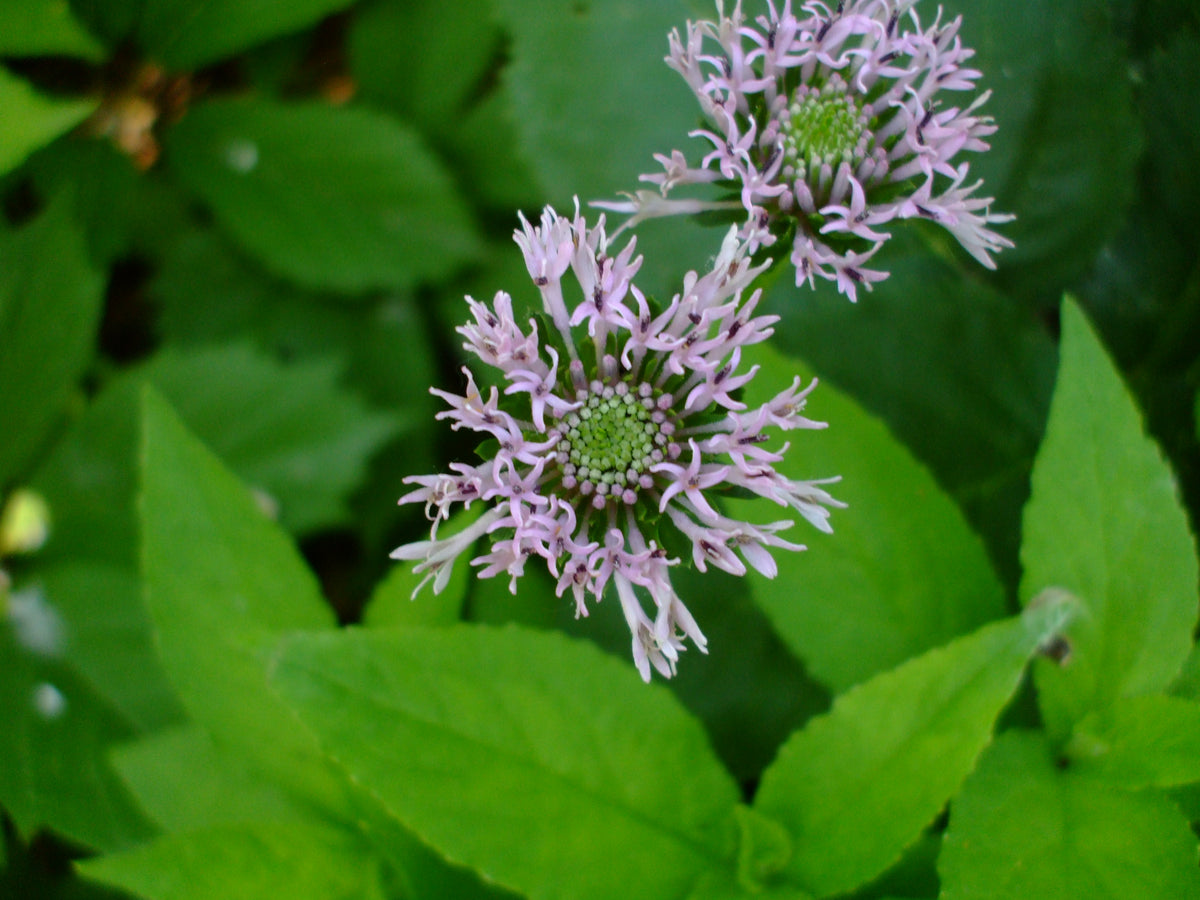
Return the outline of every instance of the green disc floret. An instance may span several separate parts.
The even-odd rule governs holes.
[[[861,143],[866,127],[865,119],[853,98],[839,84],[831,83],[818,90],[802,87],[797,93],[783,118],[783,149],[787,163],[794,166],[801,178],[809,171],[827,164],[836,169],[842,162],[851,162],[862,149]]]
[[[564,487],[571,488],[578,486],[582,494],[596,493],[598,504],[606,497],[621,497],[631,503],[639,488],[651,484],[651,466],[663,460],[667,453],[679,453],[670,439],[675,427],[658,405],[659,396],[647,385],[639,385],[635,391],[622,384],[612,388],[593,381],[591,389],[576,398],[582,405],[562,418],[557,426],[560,438],[557,448],[557,459],[562,469]]]

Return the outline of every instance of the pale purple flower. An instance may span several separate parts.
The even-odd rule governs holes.
[[[626,227],[648,218],[738,207],[747,214],[740,233],[752,252],[791,233],[790,259],[798,285],[818,277],[834,281],[851,300],[888,273],[868,267],[894,220],[918,217],[944,226],[973,257],[988,268],[995,268],[990,254],[1013,244],[987,226],[1012,220],[1012,215],[990,212],[991,198],[973,197],[981,182],[967,183],[968,163],[959,159],[961,152],[987,150],[985,138],[996,130],[992,120],[976,112],[990,94],[986,91],[963,106],[954,99],[957,93],[973,91],[980,72],[965,65],[974,54],[959,38],[960,16],[943,25],[940,8],[931,26],[922,26],[912,0],[850,0],[831,6],[812,0],[794,14],[789,0],[780,9],[767,0],[767,14],[747,23],[739,1],[728,18],[718,1],[718,21],[688,22],[685,34],[671,33],[667,61],[692,87],[710,127],[690,132],[712,147],[694,168],[678,150],[656,157],[664,172],[641,176],[660,190],[640,190],[623,201],[592,204],[632,215]],[[736,201],[669,197],[677,187],[715,182],[735,192]]]
[[[687,641],[705,652],[707,640],[671,584],[670,568],[680,563],[663,548],[659,531],[672,530],[691,546],[692,561],[703,572],[711,565],[740,576],[750,567],[771,578],[777,571],[769,549],[803,550],[777,534],[793,522],[744,523],[723,513],[718,497],[733,488],[790,507],[826,532],[828,507],[842,506],[818,485],[789,479],[773,469],[787,447],[767,448],[772,432],[825,427],[801,415],[809,390],[798,378],[767,403],[750,410],[735,394],[758,370],[741,368],[742,348],[768,339],[777,317],[754,315],[760,292],[742,295],[766,264],[751,265],[748,246],[732,229],[710,271],[686,274],[681,292],[659,311],[632,282],[642,263],[632,242],[610,256],[603,218],[590,229],[577,210],[572,221],[547,208],[536,228],[524,219],[515,237],[543,303],[549,334],[540,334],[536,319],[520,325],[508,294],[498,292],[490,306],[467,298],[474,321],[458,329],[468,349],[505,384],[484,394],[467,368],[464,395],[434,390],[449,406],[437,416],[483,437],[486,458],[476,465],[453,464],[451,473],[405,479],[418,487],[399,502],[422,503],[432,524],[430,539],[403,545],[391,557],[418,561],[414,570],[441,591],[457,558],[472,551],[481,578],[507,574],[514,593],[528,562],[543,560],[562,597],[570,590],[577,616],[585,616],[611,584],[630,629],[634,662],[647,681],[652,667],[669,678]],[[484,513],[460,533],[440,538],[436,531],[453,509],[479,502]],[[578,287],[565,296],[563,279],[569,269]]]

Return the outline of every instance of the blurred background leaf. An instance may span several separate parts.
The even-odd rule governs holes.
[[[280,104],[256,98],[206,103],[173,129],[167,149],[173,172],[209,206],[224,227],[274,271],[308,286],[354,292],[377,287],[410,287],[420,279],[446,276],[478,253],[478,237],[448,175],[415,133],[388,117],[363,109],[339,110],[316,104]]]
[[[34,455],[42,451],[51,431],[59,424],[92,357],[101,303],[101,277],[91,266],[67,201],[61,198],[39,218],[16,233],[0,233],[0,386],[0,433],[0,491],[14,479],[26,474]]]
[[[58,99],[38,93],[28,84],[0,67],[0,109],[4,110],[5,126],[0,133],[0,174],[4,174],[21,163],[35,150],[75,127],[95,109],[96,103],[90,100]]]

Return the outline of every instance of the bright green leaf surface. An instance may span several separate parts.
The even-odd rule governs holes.
[[[60,100],[38,93],[24,81],[0,66],[0,114],[5,125],[0,131],[0,176],[17,167],[34,151],[76,126],[96,108],[98,100]]]
[[[892,865],[954,794],[989,741],[994,720],[1014,692],[1030,655],[1065,624],[1075,612],[1075,603],[1065,596],[1050,597],[1018,618],[992,624],[863,683],[837,698],[830,712],[812,720],[783,746],[774,764],[764,773],[754,808],[784,824],[792,833],[795,852],[788,869],[794,882],[820,896],[845,892],[867,882]]]
[[[780,571],[775,581],[754,580],[755,598],[813,674],[837,692],[1004,614],[1004,595],[978,538],[971,532],[958,508],[885,426],[832,386],[821,384],[810,394],[807,415],[831,424],[827,430],[790,433],[792,447],[779,469],[791,478],[806,479],[840,475],[842,480],[828,489],[849,508],[832,512],[833,535],[824,535],[802,523],[787,536],[809,546],[807,553],[774,552]],[[761,344],[745,359],[763,366],[744,399],[750,406],[768,401],[798,374],[807,381],[811,377],[797,364]],[[738,515],[752,522],[785,517],[767,503],[737,503]]]
[[[447,172],[416,135],[391,118],[363,109],[342,109],[316,104],[281,104],[254,98],[209,103],[195,109],[173,129],[168,142],[169,162],[174,173],[207,204],[224,227],[274,272],[309,286],[355,292],[383,286],[407,287],[421,280],[444,277],[474,257],[479,249],[474,228]]]
[[[1061,739],[1087,713],[1105,709],[1120,697],[1163,690],[1176,676],[1191,647],[1198,608],[1196,551],[1172,474],[1155,445],[1145,437],[1136,407],[1082,313],[1069,299],[1063,303],[1062,360],[1045,439],[1032,476],[1032,497],[1026,509],[1022,553],[1025,571],[1020,594],[1025,601],[1050,585],[1063,588],[1080,598],[1086,609],[1065,634],[1072,647],[1070,665],[1061,668],[1047,664],[1034,668],[1041,706],[1051,734]]]
[[[147,900],[276,900],[327,900],[331,898],[360,898],[380,900],[387,896],[379,886],[380,868],[359,836],[315,823],[291,821],[225,827],[163,837],[127,853],[84,862],[79,867],[84,876],[124,888]]]
[[[609,659],[591,646],[552,634],[458,625],[450,628],[298,636],[284,644],[274,671],[274,684],[335,759],[396,816],[448,856],[534,898],[656,898],[679,895],[707,869],[729,864],[737,788],[713,756],[701,729],[661,688],[641,684],[629,662]]]
[[[148,815],[168,833],[180,833],[233,824],[287,821],[311,817],[311,812],[277,784],[263,777],[236,754],[224,750],[199,726],[190,723],[160,731],[118,748],[112,756],[114,767]]]
[[[220,747],[199,727],[191,725],[158,733],[119,749],[114,764],[149,814],[169,833],[178,834],[203,830],[255,825],[280,826],[328,823],[327,818],[303,798],[265,777],[243,758]],[[396,875],[404,880],[404,889],[395,895],[416,900],[462,899],[500,896],[500,890],[486,887],[469,871],[451,867],[424,844],[402,829],[368,798],[360,795],[348,797],[354,826],[375,851],[394,864]],[[237,884],[230,884],[231,894],[241,890]],[[334,834],[335,843],[344,839]]]
[[[147,389],[143,396],[142,480],[141,517],[145,595],[165,669],[191,715],[226,746],[237,748],[270,769],[280,783],[321,803],[339,790],[331,773],[320,762],[316,744],[268,687],[265,672],[266,656],[282,631],[330,627],[334,621],[314,579],[285,534],[263,515],[249,491],[188,431],[159,395]]]
[[[1155,792],[1124,792],[1098,779],[1055,767],[1052,752],[1041,736],[1026,732],[1008,732],[987,752],[953,804],[939,867],[942,883],[941,900],[1008,900],[1027,897],[1042,900],[1178,900],[1200,896],[1200,870],[1197,866],[1197,840],[1175,806]]]
[[[33,482],[49,501],[54,524],[53,536],[40,555],[42,588],[67,622],[72,639],[66,653],[99,690],[142,728],[155,728],[178,718],[179,710],[155,655],[137,577],[135,510],[138,402],[142,385],[152,383],[178,405],[183,416],[276,511],[284,524],[299,532],[347,520],[346,496],[362,481],[368,456],[396,429],[393,417],[368,411],[357,398],[338,387],[335,368],[328,363],[302,362],[284,366],[240,343],[181,352],[167,352],[115,380],[82,415]]]
[[[351,0],[293,0],[284,4],[271,0],[148,0],[142,3],[138,20],[138,43],[152,58],[175,69],[193,69],[246,49],[267,39],[299,30],[348,5]]]
[[[1085,717],[1077,725],[1064,750],[1080,773],[1094,774],[1118,786],[1133,788],[1148,786],[1169,787],[1200,781],[1200,703],[1168,696],[1150,695],[1119,700],[1111,709]]]
[[[103,60],[104,49],[73,17],[69,4],[64,0],[0,0],[0,22],[4,22],[0,34],[0,55],[23,56],[56,55],[77,56],[93,61]]]
[[[776,885],[747,887],[726,873],[713,873],[702,878],[687,896],[686,900],[812,900],[812,896],[789,885]]]
[[[104,759],[108,746],[129,736],[129,726],[69,668],[56,660],[38,656],[16,642],[10,623],[0,616],[0,747],[0,805],[12,816],[19,830],[28,836],[42,825],[94,849],[110,850],[128,846],[150,835],[151,827]]]
[[[19,476],[59,418],[85,367],[91,362],[94,336],[100,314],[102,281],[90,265],[83,242],[71,217],[69,204],[62,198],[31,224],[16,233],[0,233],[0,435],[0,492],[11,479]]]

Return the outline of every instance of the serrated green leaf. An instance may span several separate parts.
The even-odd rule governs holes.
[[[591,646],[551,634],[463,625],[446,628],[298,636],[284,643],[274,667],[273,684],[338,762],[397,818],[449,857],[533,898],[660,898],[680,894],[706,870],[731,865],[733,808],[739,796],[735,785],[713,756],[701,729],[661,688],[641,685],[629,663],[608,658]]]
[[[1055,348],[1043,326],[1016,303],[930,253],[914,228],[896,232],[874,261],[892,274],[852,305],[830,288],[798,290],[784,274],[771,291],[769,312],[781,315],[773,345],[810,363],[825,385],[836,385],[881,419],[957,500],[987,543],[990,555],[1006,583],[1016,584],[1020,512],[1028,491],[1027,476],[1043,430],[1054,378]],[[820,404],[821,387],[810,402]]]
[[[130,735],[129,725],[64,663],[50,656],[39,655],[18,642],[6,615],[0,618],[0,761],[0,804],[27,838],[41,827],[49,827],[65,837],[99,850],[112,850],[132,845],[149,836],[154,830],[105,760],[108,747]]]
[[[1200,871],[1197,867],[1197,840],[1175,806],[1156,792],[1126,792],[1097,779],[1056,766],[1051,748],[1039,734],[1015,731],[1003,734],[986,754],[954,802],[939,864],[943,900],[1007,900],[1018,897],[1036,897],[1040,900],[1078,900],[1082,898],[1173,900],[1200,896]]]
[[[268,39],[300,30],[350,4],[351,0],[293,0],[287,3],[279,3],[272,0],[146,0],[141,6],[137,20],[137,42],[148,55],[174,69],[195,69],[251,47]]]
[[[57,55],[76,56],[93,61],[104,59],[105,49],[73,18],[70,6],[63,0],[1,0],[0,5],[0,19],[5,25],[0,34],[0,55],[23,56]]]
[[[1020,594],[1024,602],[1048,586],[1062,587],[1082,599],[1084,612],[1064,635],[1071,646],[1070,664],[1061,668],[1047,664],[1034,667],[1040,705],[1051,736],[1061,739],[1086,714],[1103,710],[1122,697],[1163,690],[1177,675],[1191,647],[1198,607],[1196,551],[1171,471],[1152,442],[1143,433],[1139,412],[1081,311],[1068,298],[1063,305],[1062,361],[1045,438],[1032,475],[1032,496],[1025,513],[1022,555],[1025,570]]]
[[[805,662],[810,672],[837,692],[1005,614],[1004,594],[979,540],[970,530],[958,508],[884,425],[828,384],[820,384],[809,397],[806,414],[830,425],[823,431],[797,431],[788,436],[793,446],[777,469],[792,478],[805,479],[842,476],[829,490],[848,507],[833,512],[833,535],[793,529],[788,538],[808,544],[806,553],[775,552],[780,574],[772,581],[753,579],[754,595],[784,639]],[[744,398],[749,405],[767,402],[797,375],[806,382],[812,379],[803,366],[760,344],[745,355],[746,362],[763,365]],[[732,504],[747,521],[758,521],[777,512],[763,504],[742,501]]]
[[[86,366],[91,362],[102,297],[102,279],[90,266],[85,248],[71,216],[68,201],[61,197],[33,223],[15,233],[0,233],[0,386],[0,434],[0,492],[9,481],[20,476],[60,417]]]
[[[265,517],[249,491],[189,432],[159,395],[146,387],[142,402],[141,494],[142,559],[146,601],[164,667],[189,713],[221,742],[270,770],[276,781],[319,804],[337,809],[340,789],[333,773],[324,765],[314,741],[268,687],[265,668],[269,651],[284,631],[329,628],[334,619],[312,575],[285,534]]]
[[[387,895],[380,886],[381,865],[359,836],[316,822],[289,821],[220,827],[178,835],[168,835],[127,853],[85,861],[78,866],[84,876],[131,891],[148,900],[222,900],[236,896],[240,900],[275,900],[281,896],[296,900],[325,900],[336,897],[382,900]]]
[[[1110,709],[1087,716],[1078,723],[1063,751],[1079,773],[1097,776],[1120,787],[1139,788],[1147,786],[1170,787],[1200,781],[1200,703],[1159,694],[1120,699]]]
[[[379,287],[409,287],[422,280],[442,278],[470,261],[480,250],[475,229],[449,175],[416,134],[394,120],[365,109],[338,108],[312,103],[280,104],[260,97],[211,102],[193,110],[167,137],[168,161],[175,175],[210,207],[222,226],[275,273],[311,287],[357,292]]]
[[[30,154],[76,126],[95,110],[99,101],[95,99],[81,99],[59,100],[37,92],[26,82],[0,67],[0,112],[6,125],[0,132],[0,176],[19,166]]]
[[[952,797],[991,738],[992,724],[1017,687],[1029,657],[1069,620],[1077,606],[1068,596],[1049,596],[1022,616],[993,624],[866,681],[836,699],[830,713],[813,719],[783,746],[775,762],[764,774],[753,806],[788,827],[795,851],[787,870],[793,882],[821,897],[844,892],[864,884],[891,866]]]
[[[168,832],[174,834],[259,825],[330,825],[327,818],[302,797],[262,773],[244,757],[221,747],[195,724],[168,730],[118,749],[114,765],[151,816]],[[483,898],[503,896],[499,889],[485,886],[468,871],[452,867],[390,818],[367,797],[359,794],[348,796],[354,828],[372,848],[371,857],[387,858],[404,887],[389,895],[422,900]],[[231,892],[240,897],[240,885],[232,885]]]
[[[164,354],[113,381],[66,435],[32,483],[48,500],[54,525],[51,538],[39,555],[39,579],[46,594],[63,616],[74,639],[65,650],[70,660],[141,729],[154,729],[179,719],[180,710],[152,648],[150,624],[143,606],[137,572],[135,507],[138,402],[142,385],[152,383],[178,404],[186,418],[259,492],[260,501],[273,505],[282,522],[299,532],[347,520],[346,496],[362,481],[367,457],[395,432],[397,421],[391,416],[368,411],[355,396],[338,387],[334,365],[310,361],[283,366],[241,344]]]

